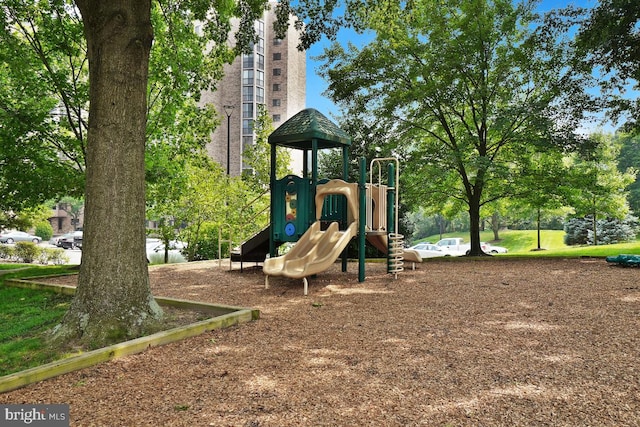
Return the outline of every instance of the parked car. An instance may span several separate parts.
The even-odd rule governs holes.
[[[38,244],[41,242],[41,238],[22,231],[7,231],[9,232],[4,232],[0,234],[0,243],[6,243],[10,244],[21,241],[29,241]]]
[[[82,237],[83,231],[75,231],[73,232],[67,233],[59,237],[57,240],[56,246],[60,247],[64,249],[72,249],[81,248],[82,244]]]
[[[437,241],[436,245],[442,250],[449,253],[452,256],[461,256],[469,253],[470,247],[470,243],[464,243],[464,240],[461,238],[447,238]]]
[[[483,242],[481,242],[481,244],[482,248],[485,253],[495,254],[502,253],[507,253],[508,249],[504,247],[499,246],[495,246],[491,244]]]
[[[428,243],[420,243],[407,249],[416,251],[420,256],[422,258],[444,257],[448,256],[452,256],[453,253],[434,244]]]

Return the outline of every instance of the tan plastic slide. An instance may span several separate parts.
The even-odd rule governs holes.
[[[328,183],[317,187],[316,206],[319,206],[317,214],[318,218],[321,211],[323,198],[328,194],[342,194],[346,196],[351,213],[350,217],[352,221],[345,231],[340,231],[337,222],[332,222],[326,230],[322,232],[320,221],[314,222],[310,227],[300,238],[293,248],[283,256],[266,259],[263,266],[263,271],[266,275],[264,287],[268,288],[268,276],[282,276],[304,280],[304,295],[307,295],[308,285],[306,277],[322,272],[332,265],[346,247],[352,238],[358,234],[358,222],[352,219],[357,217],[356,205],[357,191],[357,184],[354,185],[341,180],[333,180]]]

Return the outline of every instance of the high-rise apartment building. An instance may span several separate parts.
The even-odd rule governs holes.
[[[275,128],[301,110],[305,108],[306,84],[306,53],[298,50],[299,36],[291,24],[285,37],[281,39],[276,37],[273,26],[275,20],[274,3],[270,10],[266,11],[261,20],[256,21],[255,27],[260,40],[254,45],[252,54],[244,54],[225,68],[225,76],[218,86],[217,91],[203,93],[201,102],[214,105],[221,118],[221,124],[212,134],[207,150],[211,158],[218,162],[233,176],[241,174],[247,167],[243,163],[243,151],[254,142],[253,124],[260,104],[264,105],[272,119]]]

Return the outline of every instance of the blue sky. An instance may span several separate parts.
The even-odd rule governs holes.
[[[324,48],[330,43],[324,38],[321,42],[314,45],[307,52],[307,70],[306,107],[317,109],[329,118],[333,118],[332,115],[338,115],[339,111],[337,107],[326,97],[321,94],[327,89],[327,82],[322,79],[318,74],[318,70],[320,63],[313,59],[323,52]],[[541,13],[571,5],[583,7],[592,7],[597,4],[596,0],[542,0],[537,10]],[[338,37],[339,41],[345,45],[349,42],[357,44],[363,42],[364,37],[357,34],[349,30],[342,30]]]

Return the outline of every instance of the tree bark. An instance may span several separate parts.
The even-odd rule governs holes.
[[[469,208],[470,232],[470,247],[469,256],[476,256],[487,255],[482,250],[480,243],[480,198],[476,193],[469,196]]]
[[[494,241],[498,241],[499,240],[500,220],[500,216],[498,212],[494,212],[492,215],[491,222],[491,226],[493,233],[494,237]]]
[[[83,237],[83,255],[78,281],[77,293],[59,331],[66,338],[78,338],[93,345],[101,345],[116,340],[138,336],[162,316],[162,312],[151,294],[145,249],[145,171],[144,164],[148,67],[153,34],[150,16],[151,10],[150,0],[75,0],[83,18],[85,36],[87,40],[90,76],[90,99],[85,198],[85,219]]]

